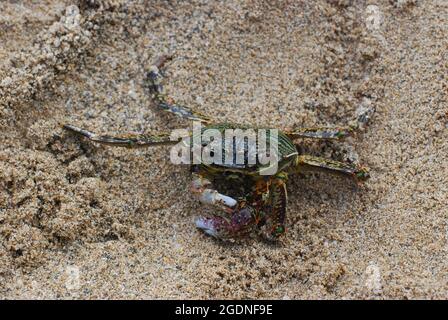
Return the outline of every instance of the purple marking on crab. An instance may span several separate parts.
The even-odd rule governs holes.
[[[202,230],[207,234],[214,237],[218,238],[217,225],[217,223],[216,218],[201,217],[196,219],[195,223],[196,227]]]
[[[224,239],[232,236],[234,237],[241,236],[251,231],[254,226],[254,219],[255,209],[249,206],[243,207],[245,208],[235,210],[228,220],[220,216],[206,217],[200,217],[196,219],[195,223],[197,228],[201,229],[207,234],[216,238]]]

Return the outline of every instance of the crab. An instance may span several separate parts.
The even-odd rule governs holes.
[[[242,165],[235,162],[236,157],[229,163],[203,163],[191,165],[192,179],[190,190],[199,201],[216,209],[212,215],[201,215],[195,219],[195,226],[207,234],[220,239],[233,239],[247,235],[256,230],[265,239],[275,241],[285,233],[287,198],[286,184],[289,175],[305,171],[316,170],[345,175],[359,182],[369,178],[369,172],[367,168],[357,165],[299,153],[294,141],[299,138],[330,139],[340,140],[352,134],[360,125],[359,121],[342,127],[325,127],[297,128],[290,130],[278,130],[277,140],[278,146],[278,167],[274,174],[268,175],[262,173],[266,166],[258,161],[249,166],[246,161]],[[270,128],[262,128],[231,123],[218,123],[194,110],[177,103],[165,94],[162,84],[162,68],[173,56],[163,55],[150,68],[146,76],[149,92],[159,109],[173,114],[183,119],[196,121],[203,124],[201,133],[211,128],[223,133],[226,129],[249,128],[257,130]],[[155,135],[139,134],[127,134],[120,136],[100,135],[88,130],[69,124],[64,124],[63,128],[97,143],[121,147],[133,148],[175,144],[184,141],[185,137],[173,139],[169,132]],[[241,196],[234,196],[217,191],[216,183],[220,181],[229,182],[230,188],[243,190]],[[365,121],[365,115],[357,118]],[[246,150],[245,161],[248,155]],[[192,138],[192,133],[187,137]]]

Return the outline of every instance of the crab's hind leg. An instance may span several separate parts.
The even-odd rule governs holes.
[[[342,139],[352,134],[356,128],[353,126],[348,126],[346,127],[321,127],[303,128],[299,128],[284,132],[292,139],[301,138],[329,139]]]
[[[169,145],[178,143],[182,138],[172,140],[169,133],[161,133],[156,135],[136,134],[128,134],[121,136],[117,136],[99,135],[85,129],[80,128],[72,125],[67,124],[62,127],[69,131],[73,132],[77,134],[85,137],[94,142],[120,147],[134,148],[143,147],[155,146],[160,145]]]
[[[291,130],[285,132],[291,139],[300,138],[330,139],[342,139],[353,134],[356,131],[363,128],[370,120],[375,110],[374,108],[365,107],[357,111],[356,119],[350,121],[347,126],[337,127],[321,127],[299,128],[295,128]]]
[[[207,117],[187,107],[178,104],[171,98],[166,95],[162,83],[163,78],[160,70],[164,65],[167,61],[172,59],[172,57],[167,55],[159,57],[155,64],[151,66],[147,74],[147,78],[149,90],[153,98],[157,104],[159,108],[163,110],[174,114],[182,118],[199,121],[206,123],[210,123],[210,119]]]
[[[324,171],[332,173],[340,174],[353,177],[357,180],[365,180],[369,178],[369,173],[367,168],[362,167],[329,159],[311,156],[309,155],[302,155],[297,157],[296,164],[296,171],[300,172],[309,171]]]
[[[220,239],[226,239],[238,237],[248,233],[255,225],[255,210],[244,201],[238,201],[231,197],[222,194],[213,188],[212,183],[205,175],[198,173],[194,173],[191,185],[191,190],[201,203],[214,206],[220,211],[214,215],[209,217],[203,216],[198,217],[195,222],[196,226],[207,234]]]

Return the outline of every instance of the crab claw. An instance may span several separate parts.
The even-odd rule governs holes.
[[[219,217],[200,217],[195,220],[195,223],[196,227],[200,229],[205,233],[216,238],[219,238],[219,234],[220,226],[223,223]]]
[[[195,220],[196,227],[200,229],[207,234],[216,238],[221,239],[235,238],[243,235],[248,233],[252,228],[255,224],[254,213],[254,209],[249,206],[245,206],[244,208],[235,210],[231,217],[228,219],[221,217],[223,216],[200,217]]]

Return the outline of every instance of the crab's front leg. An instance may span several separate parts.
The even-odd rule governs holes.
[[[254,208],[248,205],[245,205],[241,207],[237,207],[229,217],[225,217],[218,215],[214,215],[210,217],[202,216],[196,219],[195,223],[198,228],[202,230],[207,234],[219,239],[228,239],[241,237],[251,232],[256,225],[255,218],[256,213]]]
[[[246,201],[242,200],[238,200],[220,193],[216,190],[212,188],[212,182],[205,176],[194,172],[191,186],[191,190],[201,203],[214,206],[221,211],[212,216],[202,216],[196,219],[195,223],[198,228],[202,230],[207,234],[220,239],[225,239],[241,237],[251,231],[255,225],[255,209],[251,206],[247,205]]]
[[[208,178],[201,174],[193,173],[193,179],[191,185],[191,189],[192,193],[196,196],[201,203],[215,206],[228,213],[232,213],[235,209],[238,201],[231,197],[224,195],[220,193],[216,190],[212,188],[212,182]]]

